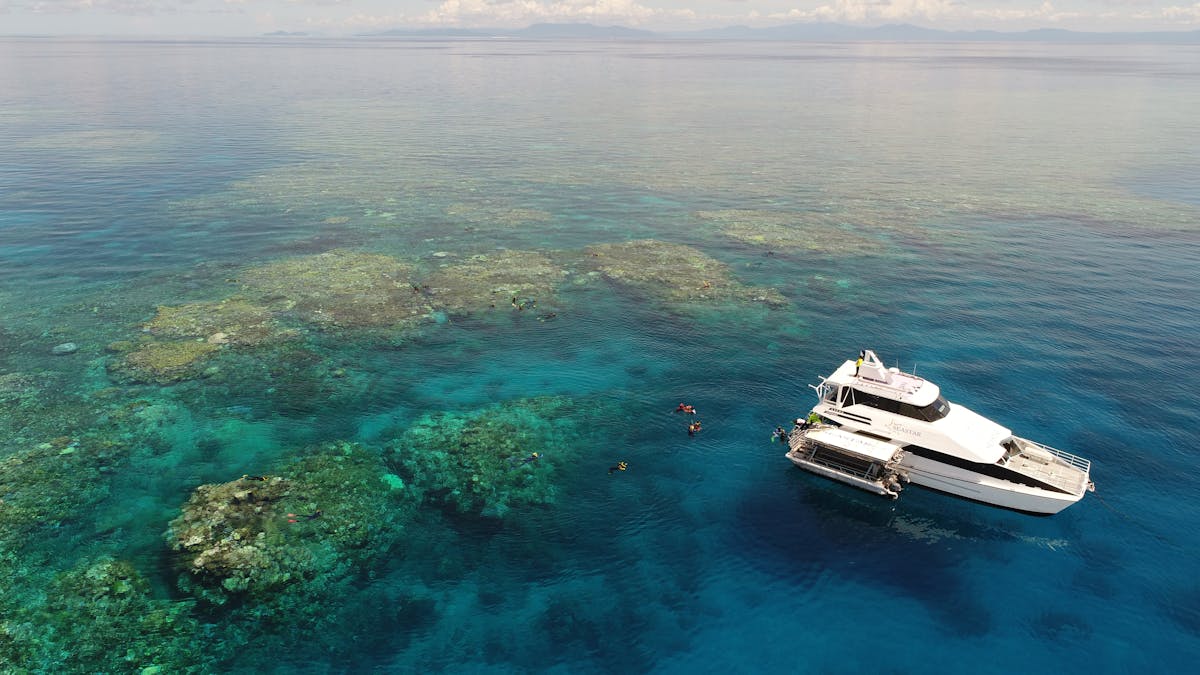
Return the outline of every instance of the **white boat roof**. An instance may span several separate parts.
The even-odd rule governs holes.
[[[928,405],[937,400],[941,390],[937,385],[913,374],[901,372],[898,368],[887,368],[872,350],[865,350],[862,367],[856,367],[856,360],[846,360],[826,381],[840,385],[849,385],[866,392],[921,407]]]
[[[829,427],[807,430],[806,436],[816,442],[877,461],[888,461],[893,458],[900,446],[896,444],[884,441],[841,429]]]

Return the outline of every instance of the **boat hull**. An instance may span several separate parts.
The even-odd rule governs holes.
[[[1024,485],[986,476],[930,459],[909,454],[902,460],[901,466],[907,473],[913,484],[990,505],[1033,514],[1052,515],[1079,501],[1084,493],[1068,494]]]

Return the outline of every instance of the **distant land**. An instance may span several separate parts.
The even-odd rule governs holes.
[[[618,26],[598,26],[590,24],[563,24],[541,23],[518,29],[398,29],[359,35],[359,37],[430,38],[584,39],[605,40],[678,39],[844,42],[875,41],[898,42],[1036,42],[1093,44],[1122,43],[1200,44],[1200,30],[1173,32],[1079,32],[1060,29],[1039,29],[1016,32],[1005,32],[985,30],[965,31],[950,31],[925,28],[909,24],[891,24],[875,27],[860,27],[834,23],[799,23],[763,28],[740,26],[685,32],[655,32]]]

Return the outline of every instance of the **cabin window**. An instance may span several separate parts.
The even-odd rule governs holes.
[[[899,402],[894,400],[854,389],[849,389],[852,393],[852,397],[848,396],[848,403],[866,405],[870,407],[894,413],[898,412]]]
[[[946,417],[950,411],[950,403],[943,397],[939,396],[933,403],[926,407],[928,420],[933,421]]]
[[[873,408],[919,420],[932,422],[945,417],[949,412],[949,404],[944,398],[940,397],[932,403],[926,406],[917,406],[847,387],[847,392],[842,405],[846,406],[856,404],[866,405]]]
[[[945,417],[949,414],[950,407],[948,401],[940,396],[932,403],[924,407],[908,406],[912,409],[911,413],[901,413],[914,418],[931,422],[936,421]]]

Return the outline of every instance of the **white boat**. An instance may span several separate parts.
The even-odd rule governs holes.
[[[825,425],[837,426],[843,432],[889,444],[902,451],[895,459],[896,471],[918,485],[990,505],[1041,515],[1055,514],[1078,501],[1094,487],[1090,480],[1090,461],[1011,434],[1010,430],[943,397],[937,385],[917,376],[886,367],[872,350],[863,351],[858,361],[849,360],[815,386],[819,401],[812,409]],[[814,431],[797,428],[790,435],[793,444]]]

